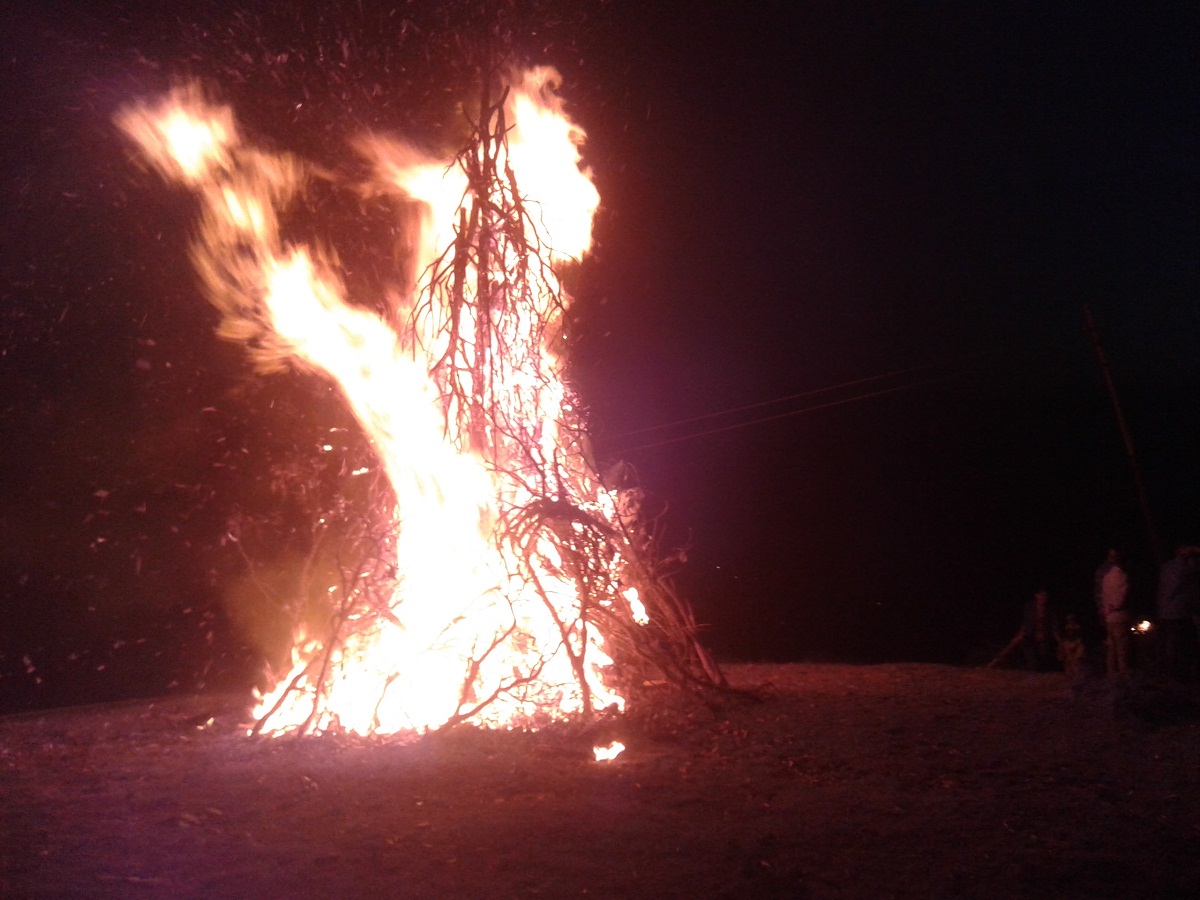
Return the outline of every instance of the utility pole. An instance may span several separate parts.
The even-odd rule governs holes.
[[[1155,563],[1159,563],[1163,559],[1159,540],[1141,470],[1135,452],[1131,434],[1118,397],[1109,362],[1102,345],[1098,329],[1089,306],[1084,302],[1083,308],[1087,330],[1098,361],[1117,424],[1123,441],[1125,452],[1131,467],[1144,524]]]

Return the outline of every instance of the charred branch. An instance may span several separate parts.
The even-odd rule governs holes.
[[[468,142],[453,162],[467,178],[452,241],[425,271],[422,291],[411,310],[412,342],[426,341],[432,381],[440,391],[443,432],[453,446],[482,460],[497,488],[498,512],[491,523],[491,544],[508,571],[509,583],[537,599],[552,625],[546,645],[522,656],[524,668],[486,679],[484,670],[508,648],[537,640],[522,632],[518,610],[466,656],[456,705],[443,727],[474,720],[500,701],[551,703],[537,685],[552,657],[565,658],[583,716],[595,712],[594,667],[611,659],[611,679],[633,688],[652,681],[695,690],[724,684],[723,676],[698,641],[698,629],[688,605],[672,589],[653,520],[647,519],[634,472],[622,471],[619,484],[602,485],[586,452],[586,433],[576,406],[561,384],[562,362],[546,343],[559,333],[567,304],[540,222],[522,192],[509,157],[508,89],[492,90],[496,73],[488,69]],[[349,634],[381,624],[403,627],[404,613],[381,557],[386,542],[360,531],[360,564],[346,567],[329,630],[320,648],[292,679],[286,691],[307,691],[312,710],[298,730],[313,728],[339,664],[337,652]],[[255,727],[256,732],[283,705],[283,695]]]

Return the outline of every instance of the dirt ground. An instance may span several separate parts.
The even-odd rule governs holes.
[[[1141,678],[1072,682],[1063,675],[916,665],[805,665],[729,666],[726,673],[740,691],[707,703],[666,702],[603,726],[554,728],[535,733],[484,733],[462,729],[417,740],[245,738],[236,704],[227,697],[188,697],[27,714],[0,719],[0,895],[6,898],[509,897],[1200,897],[1200,698],[1195,689]],[[629,747],[615,762],[596,763],[590,746],[614,736]]]

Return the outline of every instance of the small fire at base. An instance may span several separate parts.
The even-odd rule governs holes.
[[[615,741],[605,747],[597,746],[593,748],[594,755],[597,762],[605,762],[614,760],[626,749],[623,743]]]

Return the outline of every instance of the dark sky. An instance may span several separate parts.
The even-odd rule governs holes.
[[[603,197],[595,254],[579,276],[574,379],[588,406],[600,457],[632,461],[663,515],[666,542],[687,546],[679,581],[722,658],[967,661],[1009,635],[1026,595],[1043,583],[1065,607],[1087,613],[1091,570],[1110,542],[1129,552],[1143,603],[1154,566],[1130,470],[1083,321],[1083,303],[1094,312],[1144,473],[1154,522],[1165,541],[1200,540],[1197,200],[1200,14],[1192,4],[767,4],[671,3],[540,4],[552,13],[523,40],[532,60],[561,66],[568,103],[590,134],[586,154]],[[436,135],[448,102],[435,84],[455,77],[453,58],[411,48],[452,46],[444,22],[476,4],[332,4],[49,4],[3,17],[3,241],[0,373],[3,407],[0,706],[60,702],[237,680],[253,660],[262,625],[226,612],[243,562],[217,539],[231,519],[269,507],[271,473],[306,457],[346,416],[318,385],[254,381],[238,351],[211,338],[214,319],[186,270],[189,205],[133,170],[109,121],[114,109],[190,73],[212,79],[265,140],[319,157],[362,125]],[[290,562],[285,539],[269,562],[282,573]],[[367,82],[397,88],[368,99]],[[538,4],[512,4],[516,23]]]
[[[1197,16],[1190,7],[1014,4],[801,4],[786,12],[745,14],[717,4],[704,16],[631,12],[622,21],[624,77],[628,129],[597,121],[592,147],[618,159],[597,255],[603,306],[594,312],[598,434],[602,447],[626,453],[671,504],[670,523],[692,533],[691,565],[681,578],[714,628],[713,643],[739,655],[962,659],[995,632],[1014,626],[1014,611],[1035,585],[1046,582],[1065,605],[1086,610],[1091,570],[1104,544],[1117,541],[1143,568],[1151,562],[1130,470],[1083,326],[1084,302],[1096,317],[1144,471],[1156,525],[1168,541],[1195,534],[1197,508],[1197,205]],[[696,422],[686,419],[796,395],[800,398]]]

